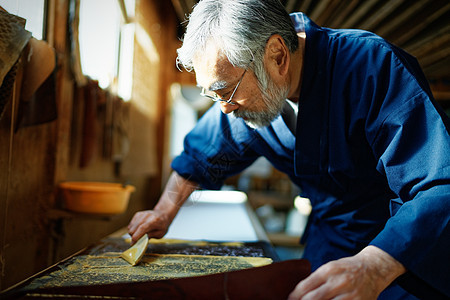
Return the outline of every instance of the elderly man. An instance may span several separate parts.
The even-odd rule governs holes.
[[[278,169],[286,173],[301,189],[303,196],[310,198],[313,208],[303,241],[306,245],[304,255],[312,263],[313,273],[298,285],[289,297],[297,299],[417,299],[410,293],[431,299],[449,296],[450,236],[449,224],[450,208],[450,121],[433,99],[427,83],[415,59],[371,32],[356,30],[337,30],[319,27],[301,13],[288,15],[278,0],[203,0],[198,3],[190,17],[182,47],[178,51],[178,63],[188,70],[194,70],[203,95],[217,102],[186,137],[184,152],[171,163],[174,171],[157,205],[150,211],[138,212],[130,222],[129,231],[134,241],[144,234],[154,237],[162,237],[182,204],[195,188],[218,189],[227,177],[238,173],[250,165],[260,156],[264,156]]]

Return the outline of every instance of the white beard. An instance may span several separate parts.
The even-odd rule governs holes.
[[[233,116],[239,118],[243,118],[246,124],[250,127],[255,129],[267,126],[277,117],[281,114],[285,101],[288,95],[289,89],[287,85],[282,87],[278,87],[270,78],[266,78],[267,86],[262,86],[261,81],[258,80],[258,85],[261,91],[263,107],[258,110],[260,111],[254,111],[244,110],[238,109],[232,112]],[[263,76],[270,77],[266,71]]]

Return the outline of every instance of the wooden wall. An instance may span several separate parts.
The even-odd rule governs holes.
[[[153,207],[161,192],[163,170],[168,168],[164,165],[168,130],[167,126],[170,109],[169,88],[173,82],[193,82],[193,76],[185,72],[181,73],[175,68],[176,48],[180,46],[177,34],[177,20],[170,2],[154,0],[137,0],[137,20],[144,31],[153,42],[159,55],[159,62],[152,69],[146,70],[135,64],[134,69],[134,82],[151,88],[151,96],[139,95],[154,110],[147,116],[154,129],[148,133],[150,139],[155,141],[154,147],[156,170],[153,174],[128,174],[125,179],[121,172],[117,172],[117,165],[113,160],[97,155],[87,166],[80,168],[79,159],[82,136],[80,131],[84,110],[80,108],[79,98],[74,97],[77,88],[71,69],[70,54],[67,27],[69,0],[49,0],[47,19],[47,42],[57,50],[58,66],[56,85],[56,97],[58,117],[55,121],[14,130],[19,102],[16,98],[11,99],[0,124],[0,291],[5,289],[127,225],[135,211]],[[122,215],[106,218],[68,214],[61,210],[61,200],[57,187],[60,182],[71,180],[90,180],[118,182],[126,180],[137,188],[131,198],[127,212]],[[146,53],[135,51],[136,60],[142,60]],[[132,102],[122,105],[125,113],[135,104]],[[133,119],[129,119],[130,127],[139,128],[139,124],[135,124]],[[133,160],[132,164],[137,164],[140,160]]]

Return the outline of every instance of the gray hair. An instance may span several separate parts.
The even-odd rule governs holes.
[[[263,58],[266,44],[269,38],[275,34],[279,34],[284,40],[290,52],[295,52],[298,47],[298,37],[288,14],[279,0],[201,0],[194,8],[188,19],[188,23],[184,37],[182,47],[178,49],[177,65],[181,65],[188,71],[193,71],[193,58],[205,51],[207,42],[214,42],[222,53],[226,56],[233,66],[248,68],[253,70],[258,79],[264,76],[259,76],[264,70]],[[253,60],[252,66],[248,64]]]

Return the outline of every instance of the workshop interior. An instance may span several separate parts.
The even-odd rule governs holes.
[[[126,227],[136,212],[154,208],[171,173],[170,163],[183,149],[183,138],[214,103],[201,95],[194,73],[179,69],[176,62],[186,19],[196,0],[0,0],[0,191],[0,292],[42,300],[50,295],[105,295],[121,297],[145,295],[152,289],[156,300],[181,292],[201,295],[206,284],[221,290],[224,282],[230,282],[229,295],[208,295],[203,299],[241,295],[246,285],[258,284],[270,286],[280,275],[287,279],[275,287],[279,295],[290,289],[309,272],[307,263],[301,259],[303,248],[300,242],[311,208],[309,200],[299,196],[300,190],[286,175],[271,166],[268,160],[261,158],[243,172],[228,179],[220,191],[201,190],[194,192],[183,206],[164,238],[141,241],[144,251],[135,248],[123,254],[131,246]],[[318,25],[333,28],[352,28],[372,31],[416,57],[430,85],[434,98],[450,115],[450,2],[446,0],[391,1],[383,0],[281,0],[288,12],[303,11]]]

